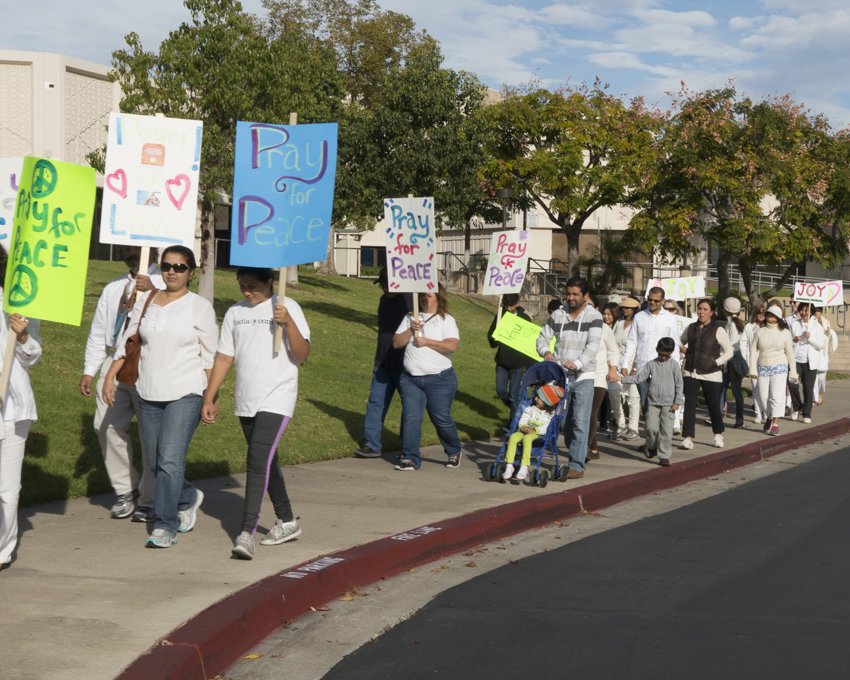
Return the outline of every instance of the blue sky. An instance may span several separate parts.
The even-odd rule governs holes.
[[[816,112],[826,114],[835,128],[850,126],[850,81],[843,72],[850,62],[850,4],[845,0],[723,0],[706,2],[643,0],[597,0],[589,2],[474,0],[381,0],[381,7],[408,14],[440,42],[449,68],[473,71],[486,84],[497,89],[504,83],[519,84],[539,76],[546,84],[591,81],[598,75],[616,94],[644,97],[647,103],[667,108],[670,101],[665,92],[678,90],[682,79],[692,89],[722,87],[731,77],[739,91],[758,97],[763,94],[789,94]],[[7,1],[0,11],[1,49],[58,52],[108,65],[111,51],[122,47],[124,34],[136,30],[147,49],[152,49],[188,15],[179,0],[145,0],[143,13],[137,0],[113,0],[108,5],[92,0],[42,0],[39,22],[32,20],[26,4]],[[260,0],[244,0],[245,10],[261,13]]]

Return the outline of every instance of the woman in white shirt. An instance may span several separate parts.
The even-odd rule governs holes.
[[[749,370],[741,350],[741,341],[745,327],[738,315],[741,309],[741,302],[737,298],[729,297],[724,301],[723,310],[726,316],[726,322],[725,329],[733,348],[733,356],[723,367],[723,386],[720,398],[720,409],[725,412],[727,393],[727,388],[731,388],[735,401],[736,415],[735,428],[739,429],[744,427],[744,401],[742,389],[742,381],[744,376],[748,374]]]
[[[37,419],[36,407],[27,369],[39,361],[42,353],[41,340],[38,335],[40,322],[34,319],[28,319],[17,313],[9,315],[4,312],[0,328],[0,353],[5,348],[9,332],[15,333],[16,339],[9,384],[3,410],[4,426],[3,436],[0,440],[0,569],[11,562],[12,554],[16,546],[18,529],[17,515],[21,484],[21,475],[26,441],[30,427]],[[5,280],[7,257],[6,251],[0,246],[0,287]],[[2,288],[0,288],[0,301],[2,301]]]
[[[749,362],[750,356],[750,349],[752,348],[757,330],[765,324],[765,305],[759,304],[754,307],[750,318],[750,322],[744,327],[744,331],[741,336],[740,345],[741,354],[745,360]],[[764,416],[761,406],[761,399],[759,394],[758,377],[752,377],[755,373],[754,367],[750,367],[752,395],[755,414],[754,422],[758,424],[764,421]]]
[[[750,346],[749,366],[751,378],[759,380],[759,392],[762,411],[765,415],[764,432],[775,436],[779,434],[778,421],[785,413],[785,395],[788,382],[797,382],[797,374],[792,345],[792,336],[782,315],[782,309],[777,305],[772,305],[765,311],[765,324],[758,329]]]
[[[294,517],[278,458],[277,446],[292,417],[297,397],[299,365],[308,359],[310,347],[310,329],[298,303],[287,297],[281,302],[273,293],[274,274],[270,268],[239,267],[236,275],[244,300],[232,306],[225,315],[209,385],[204,398],[202,416],[205,423],[213,424],[219,411],[218,392],[231,367],[236,365],[235,409],[248,444],[245,498],[241,533],[236,539],[232,554],[243,559],[252,559],[255,551],[254,535],[258,526],[263,499],[267,490],[278,519],[269,534],[261,541],[261,545],[278,545],[292,540],[302,533]],[[282,352],[274,353],[274,339],[276,324],[283,326]]]
[[[637,385],[632,384],[621,386],[621,400],[627,401],[629,410],[627,428],[623,431],[618,431],[616,438],[632,441],[639,438],[640,398]],[[638,301],[631,297],[625,297],[620,304],[621,318],[616,321],[613,328],[613,332],[618,345],[619,354],[622,358],[633,319],[640,307]],[[629,367],[631,375],[636,375],[634,364]]]
[[[426,409],[448,457],[447,468],[459,468],[462,450],[456,426],[451,416],[451,409],[458,382],[449,356],[459,348],[459,332],[453,316],[448,313],[448,299],[444,288],[440,283],[437,293],[419,293],[420,320],[415,322],[410,314],[406,316],[394,335],[393,346],[398,349],[405,347],[404,368],[399,384],[403,410],[402,414],[403,446],[401,459],[394,469],[402,471],[418,470],[421,464],[421,426]]]
[[[810,303],[800,302],[797,308],[798,319],[792,322],[791,332],[793,336],[796,366],[800,384],[800,398],[802,404],[803,423],[811,423],[811,418],[814,399],[814,389],[822,351],[826,345],[823,327],[813,316]],[[796,420],[800,411],[794,411],[791,415],[792,420]]]
[[[200,418],[202,403],[214,357],[218,335],[216,315],[209,302],[187,289],[197,265],[193,252],[184,246],[171,246],[163,251],[160,267],[165,285],[165,291],[151,291],[138,300],[133,311],[133,319],[124,337],[128,338],[138,331],[142,340],[136,387],[139,395],[139,425],[150,463],[156,472],[157,484],[154,509],[158,519],[145,546],[155,548],[168,548],[177,541],[177,534],[191,531],[195,524],[197,510],[203,499],[203,494],[184,478],[186,453]],[[126,345],[121,342],[104,383],[103,400],[111,406],[114,401],[114,379],[124,364]],[[149,296],[154,296],[145,312],[144,307]]]
[[[814,316],[823,329],[824,335],[824,346],[821,352],[820,360],[817,371],[817,379],[815,383],[813,399],[816,405],[822,405],[826,387],[826,376],[829,365],[829,354],[833,331],[827,317],[823,315],[823,307],[814,307]]]
[[[595,460],[599,459],[597,432],[600,407],[608,394],[608,386],[607,377],[610,366],[619,366],[620,355],[616,340],[609,324],[605,322],[605,316],[603,316],[602,336],[596,358],[596,372],[594,380],[594,390],[588,439],[588,448],[585,460]],[[588,295],[588,304],[598,311],[598,301],[595,295]]]

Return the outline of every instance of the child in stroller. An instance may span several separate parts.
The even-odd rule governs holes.
[[[525,480],[528,475],[528,468],[530,464],[533,443],[538,437],[545,436],[549,423],[560,401],[564,395],[564,390],[556,385],[544,385],[538,389],[532,404],[528,405],[522,412],[516,431],[510,435],[505,459],[507,463],[502,478],[507,481],[513,476],[515,468],[513,464],[515,460],[517,446],[522,440],[523,452],[520,467],[516,475],[516,480]]]

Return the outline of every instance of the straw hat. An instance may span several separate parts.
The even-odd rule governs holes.
[[[632,297],[625,297],[620,303],[620,307],[631,308],[640,308],[640,303]]]
[[[775,305],[771,305],[765,312],[773,315],[780,319],[784,318],[782,310],[779,306]]]
[[[739,314],[741,307],[741,301],[734,297],[729,297],[725,299],[723,306],[724,311],[730,314],[735,315]]]

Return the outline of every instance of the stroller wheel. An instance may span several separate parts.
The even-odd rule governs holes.
[[[538,476],[538,485],[540,488],[544,488],[548,485],[549,477],[549,471],[546,469],[540,469]]]
[[[562,465],[558,468],[556,477],[558,481],[563,482],[567,482],[569,469],[568,465]]]
[[[495,469],[495,480],[498,482],[503,484],[507,482],[502,478],[506,468],[506,464],[503,462],[496,464]]]

